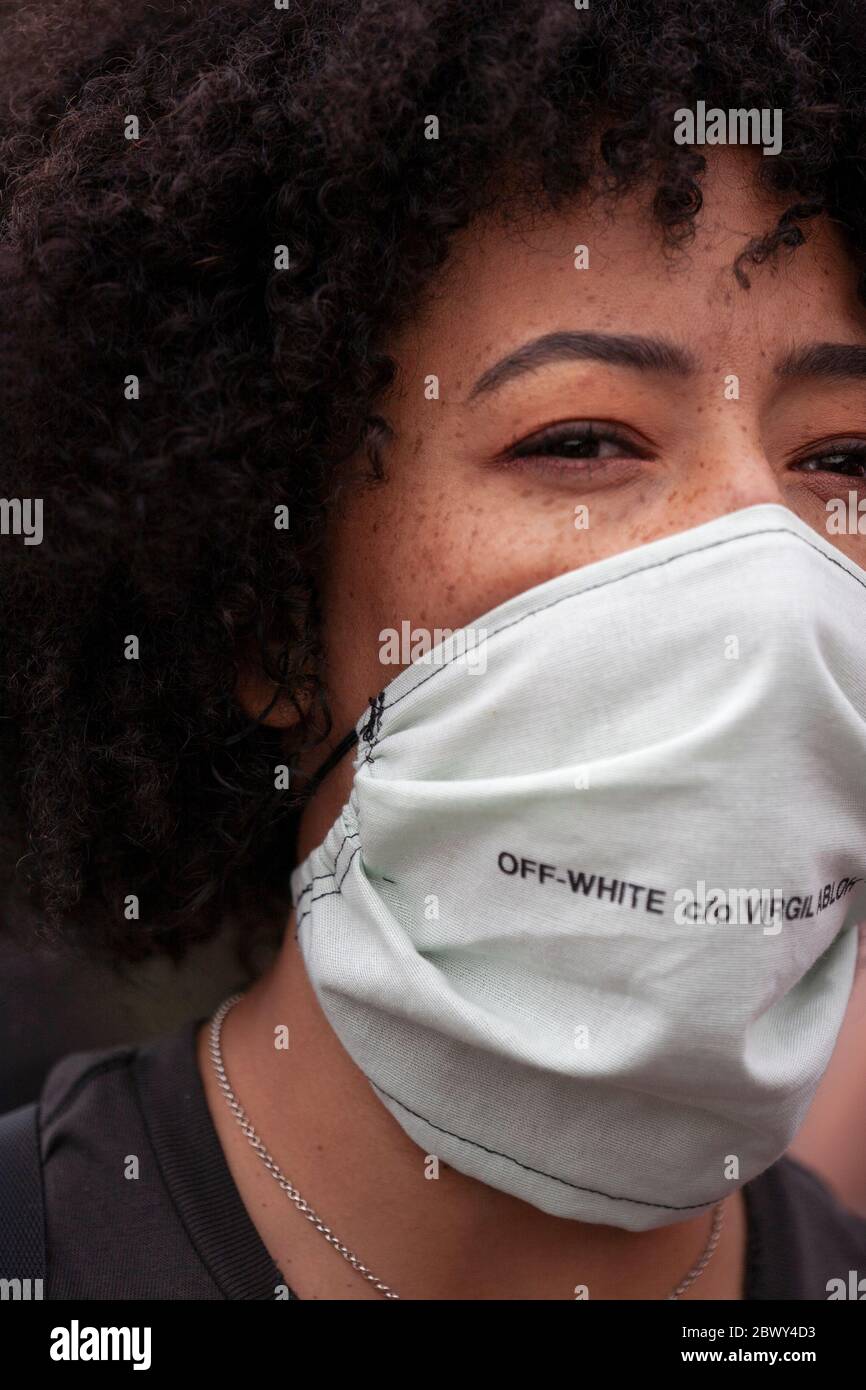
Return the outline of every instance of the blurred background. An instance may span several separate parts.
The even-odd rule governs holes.
[[[266,965],[270,953],[260,945],[253,960],[243,961],[234,931],[227,928],[222,937],[192,948],[180,966],[162,959],[129,968],[121,975],[82,956],[54,953],[38,943],[29,946],[0,939],[0,1113],[36,1098],[50,1066],[63,1055],[141,1041],[179,1027],[188,1020],[207,1017],[226,996],[243,986]]]

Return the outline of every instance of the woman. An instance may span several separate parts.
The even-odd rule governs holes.
[[[282,934],[274,963],[239,1000],[159,1043],[64,1060],[15,1134],[38,1128],[50,1297],[523,1299],[826,1298],[866,1254],[866,1225],[786,1153],[831,1053],[854,977],[866,871],[866,690],[856,650],[866,591],[866,542],[856,522],[865,481],[862,20],[855,4],[638,4],[355,0],[350,4],[88,7],[49,56],[50,8],[23,9],[10,34],[3,248],[5,495],[45,499],[42,543],[3,537],[9,866],[53,929],[124,961],[182,951],[232,914]]]

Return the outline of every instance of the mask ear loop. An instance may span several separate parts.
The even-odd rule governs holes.
[[[303,791],[308,799],[321,784],[325,778],[357,742],[359,737],[356,728],[352,728],[339,742],[311,777]],[[384,690],[376,696],[369,699],[370,716],[362,731],[361,737],[368,742],[373,738],[381,720],[384,700]]]
[[[311,796],[330,772],[343,758],[350,749],[356,744],[358,737],[356,730],[352,728],[340,741],[316,771],[310,778],[304,790],[305,797]]]

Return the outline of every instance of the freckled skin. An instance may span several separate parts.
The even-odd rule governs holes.
[[[790,469],[792,455],[835,436],[866,435],[866,409],[858,383],[778,382],[772,366],[784,352],[813,340],[864,343],[866,318],[855,294],[856,276],[837,233],[828,223],[810,222],[806,246],[750,271],[751,289],[739,287],[730,267],[750,238],[772,227],[782,209],[756,187],[754,154],[711,149],[698,235],[681,260],[664,252],[642,194],[631,195],[611,214],[601,204],[506,227],[491,218],[456,238],[451,258],[408,327],[387,345],[398,363],[398,381],[378,406],[397,436],[385,449],[386,483],[347,491],[329,526],[323,596],[328,682],[337,738],[356,721],[368,702],[398,671],[378,660],[383,628],[463,626],[510,596],[562,572],[754,503],[781,502],[824,531],[827,496],[847,496],[848,479],[818,489],[813,476]],[[533,337],[564,328],[665,337],[682,344],[700,358],[700,372],[690,381],[588,362],[553,363],[470,402],[471,385],[490,364]],[[647,436],[656,447],[635,477],[592,479],[491,466],[507,447],[553,424],[584,419],[613,421]],[[327,780],[305,814],[299,850],[304,854],[321,841],[348,794],[351,772],[348,758]],[[861,563],[866,563],[866,537],[831,538]],[[590,246],[590,269],[576,271],[571,250],[578,241]],[[589,506],[590,528],[575,530],[574,507]],[[438,375],[440,400],[425,400],[425,377]],[[725,378],[739,377],[740,400],[725,400]]]
[[[853,269],[833,227],[810,220],[807,245],[751,272],[751,291],[737,285],[730,267],[749,239],[773,227],[782,208],[754,188],[755,156],[725,149],[711,151],[699,235],[680,261],[665,253],[640,196],[625,198],[613,209],[576,207],[506,229],[493,219],[466,230],[409,326],[385,346],[398,361],[398,380],[377,407],[396,432],[383,457],[388,478],[379,486],[348,486],[328,523],[321,591],[328,688],[336,743],[399,669],[379,662],[384,628],[459,628],[524,589],[566,571],[752,504],[782,502],[825,533],[826,500],[858,486],[854,479],[797,472],[791,464],[843,439],[866,439],[866,394],[861,383],[778,380],[773,365],[783,354],[811,342],[866,343]],[[663,1298],[704,1249],[710,1230],[706,1214],[644,1234],[558,1220],[442,1165],[439,1182],[424,1182],[423,1157],[376,1098],[335,1037],[312,992],[290,921],[278,958],[230,1013],[224,1036],[225,1063],[239,1095],[301,1192],[375,1271],[408,1297],[573,1299],[575,1284],[588,1284],[596,1298]],[[374,1299],[379,1294],[349,1270],[281,1193],[246,1144],[214,1083],[204,1028],[199,1037],[199,1064],[214,1122],[235,1181],[267,1247],[301,1298]],[[472,385],[494,362],[534,337],[562,329],[670,338],[700,358],[700,369],[691,381],[575,360],[545,366],[472,400]],[[628,438],[591,472],[570,458],[501,464],[512,447],[552,425],[605,421]],[[740,1194],[728,1198],[724,1230],[714,1258],[687,1298],[741,1298],[746,1215]],[[301,859],[322,842],[349,794],[353,760],[346,756],[305,807],[296,850]],[[274,1026],[291,1019],[292,1053],[278,1055],[271,1044]],[[830,537],[861,564],[866,564],[866,536]],[[272,696],[250,679],[244,698],[257,714]],[[572,251],[577,242],[590,247],[590,269],[576,271]],[[574,529],[577,504],[589,507],[589,529]],[[425,399],[425,377],[439,377],[440,399]],[[739,400],[725,399],[725,378],[739,377]],[[319,748],[306,761],[311,772],[325,755]]]

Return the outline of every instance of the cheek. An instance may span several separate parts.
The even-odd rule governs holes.
[[[414,634],[426,634],[433,646],[437,629],[459,629],[511,597],[550,578],[706,518],[694,495],[701,492],[700,479],[692,477],[692,488],[677,487],[673,478],[654,486],[640,482],[607,495],[597,493],[588,498],[592,520],[589,528],[579,525],[580,493],[570,488],[549,489],[528,478],[479,466],[450,442],[392,459],[385,483],[348,491],[329,527],[327,570],[322,588],[327,680],[336,725],[348,729],[364,711],[369,698],[386,686],[413,657]]]
[[[417,496],[405,496],[390,477],[385,483],[345,491],[338,514],[329,521],[324,574],[321,581],[321,606],[325,656],[325,678],[337,732],[354,724],[370,698],[383,688],[399,669],[381,661],[388,632],[406,619],[416,624],[422,620],[415,615],[435,605],[433,591],[443,570],[441,526],[420,489]]]
[[[326,567],[321,586],[327,681],[335,721],[349,727],[363,711],[369,698],[387,685],[410,660],[411,634],[419,630],[432,635],[437,628],[459,628],[493,605],[509,588],[509,571],[514,562],[515,548],[499,516],[454,475],[431,471],[413,459],[414,468],[403,473],[394,467],[386,483],[345,494],[340,511],[329,524]],[[527,553],[521,544],[515,553]]]
[[[436,463],[416,456],[404,470],[393,464],[387,482],[344,495],[340,514],[330,524],[322,604],[327,655],[326,673],[333,711],[348,728],[364,710],[368,698],[388,684],[411,659],[412,633],[428,634],[432,646],[437,629],[460,629],[513,595],[622,546],[610,537],[576,530],[574,500],[569,496],[539,497],[537,488],[474,467],[451,450]]]

